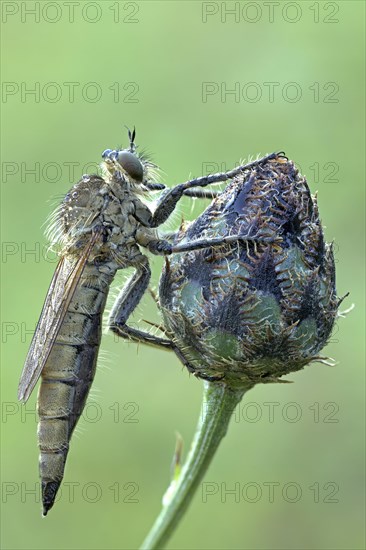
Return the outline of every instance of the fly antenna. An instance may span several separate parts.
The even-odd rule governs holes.
[[[136,134],[135,125],[132,133],[131,131],[127,126],[125,126],[128,131],[128,135],[130,143],[130,151],[133,152],[135,151],[136,147],[136,145],[134,144],[135,136],[136,138]]]

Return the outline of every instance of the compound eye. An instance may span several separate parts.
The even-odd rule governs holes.
[[[130,177],[137,181],[142,182],[143,180],[143,166],[139,159],[134,154],[127,151],[120,151],[117,156],[117,161],[120,165],[127,173]]]

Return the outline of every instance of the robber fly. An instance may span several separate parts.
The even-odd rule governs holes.
[[[102,155],[103,176],[86,174],[67,194],[53,215],[52,232],[60,247],[60,259],[54,274],[26,359],[19,385],[18,398],[26,403],[41,375],[42,380],[38,396],[40,471],[44,516],[51,509],[62,480],[71,436],[84,407],[94,377],[101,338],[102,317],[109,289],[117,270],[129,267],[135,268],[135,273],[117,298],[109,317],[108,326],[114,332],[124,338],[174,350],[174,342],[128,326],[127,321],[148,287],[151,273],[148,260],[141,250],[146,249],[154,254],[167,255],[235,241],[233,236],[217,239],[200,239],[189,243],[174,245],[166,238],[160,238],[155,228],[166,221],[183,195],[201,198],[212,198],[218,195],[215,191],[200,189],[210,184],[226,180],[262,161],[258,160],[228,172],[195,179],[169,189],[154,180],[155,165],[138,152],[135,143],[135,130],[129,131],[129,148],[118,150],[106,149]],[[144,202],[151,192],[164,190],[153,212]],[[274,158],[275,154],[264,158]]]

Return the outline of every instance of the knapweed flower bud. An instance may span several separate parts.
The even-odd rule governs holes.
[[[300,369],[312,361],[325,359],[318,355],[330,336],[340,301],[337,297],[335,286],[335,270],[332,245],[325,243],[316,200],[310,193],[306,180],[287,158],[279,156],[272,160],[256,166],[231,180],[225,189],[197,219],[187,226],[182,226],[176,237],[175,243],[192,243],[198,239],[207,239],[207,248],[174,255],[167,260],[160,282],[160,303],[165,325],[176,345],[180,357],[189,369],[199,377],[209,380],[222,379],[232,385],[249,385],[261,382],[275,382],[281,376]],[[242,238],[232,244],[209,246],[209,239],[237,235]]]

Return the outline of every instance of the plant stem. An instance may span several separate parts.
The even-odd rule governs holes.
[[[173,479],[168,491],[168,502],[163,503],[163,508],[142,545],[140,550],[153,550],[163,547],[174,530],[180,519],[188,507],[222,439],[225,435],[233,412],[236,406],[241,400],[245,392],[253,386],[233,388],[222,383],[205,381],[201,413],[191,448],[185,463],[177,479]]]

